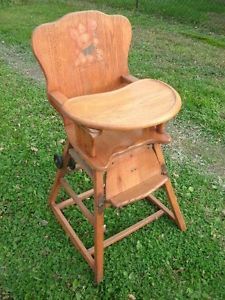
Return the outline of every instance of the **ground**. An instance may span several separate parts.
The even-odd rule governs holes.
[[[92,1],[72,1],[62,4],[54,0],[47,3],[28,2],[28,4],[2,7],[0,11],[0,94],[1,134],[0,151],[2,175],[0,177],[1,191],[0,214],[0,298],[33,299],[128,299],[131,294],[139,299],[224,299],[225,268],[224,211],[225,171],[224,167],[225,151],[225,116],[225,43],[218,24],[213,33],[211,25],[204,25],[167,18],[162,18],[152,14],[103,5],[99,0],[97,5]],[[31,32],[36,25],[53,20],[70,11],[84,9],[99,9],[109,13],[121,13],[129,18],[133,26],[133,42],[129,60],[131,72],[140,78],[149,77],[164,80],[176,88],[181,94],[183,101],[183,109],[175,121],[167,127],[173,138],[173,142],[166,150],[167,162],[188,227],[187,232],[182,233],[165,217],[152,224],[145,227],[126,239],[106,250],[105,261],[105,280],[97,287],[92,282],[92,273],[82,258],[74,249],[55,220],[47,205],[47,196],[52,183],[55,170],[52,161],[53,153],[62,151],[62,144],[65,138],[62,125],[57,115],[50,107],[46,100],[43,77],[31,54],[30,43]],[[142,201],[120,211],[110,210],[106,216],[109,235],[149,214],[149,206]],[[79,213],[73,210],[67,211],[73,225],[79,225],[79,234],[86,237],[85,243],[90,246],[92,242],[88,224],[81,225],[83,220]],[[90,180],[79,172],[74,178],[74,185],[79,192],[90,186]]]

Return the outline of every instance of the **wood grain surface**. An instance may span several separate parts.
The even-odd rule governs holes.
[[[41,25],[34,30],[32,37],[32,46],[34,53],[42,68],[47,81],[47,87],[48,93],[55,91],[59,92],[69,98],[77,96],[112,90],[121,84],[121,75],[128,75],[128,55],[131,38],[131,26],[129,21],[126,17],[119,15],[110,16],[98,11],[84,11],[71,13],[54,22]]]
[[[177,114],[181,107],[181,101],[177,92],[172,88],[161,81],[149,79],[143,79],[130,84],[120,89],[104,93],[78,97],[66,101],[62,107],[63,112],[70,118],[76,122],[91,128],[103,129],[126,130],[146,128],[160,124],[165,122],[172,118]]]

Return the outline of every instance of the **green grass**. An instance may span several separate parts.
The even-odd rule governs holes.
[[[188,37],[202,41],[210,45],[223,48],[225,49],[225,42],[223,41],[217,40],[208,36],[206,36],[198,34],[184,32],[184,36],[185,35]]]
[[[52,154],[62,149],[61,139],[65,138],[62,125],[45,99],[44,90],[31,81],[26,80],[1,63],[0,71],[1,125],[0,134],[3,138],[1,144],[2,177],[0,177],[1,191],[0,214],[0,285],[16,299],[126,299],[130,293],[141,299],[223,299],[225,295],[223,285],[225,279],[224,268],[224,221],[222,213],[224,194],[213,178],[204,178],[190,165],[178,165],[170,161],[168,163],[171,174],[176,173],[174,184],[188,225],[188,231],[182,234],[174,224],[165,217],[139,231],[126,239],[106,250],[105,261],[105,281],[97,287],[92,282],[92,272],[79,254],[73,248],[47,206],[47,198],[55,170],[52,161]],[[106,222],[109,226],[111,234],[131,224],[150,212],[149,205],[141,202],[122,210],[118,216],[113,209],[106,214]],[[85,223],[81,226],[82,217],[76,209],[67,211],[71,220],[89,247],[92,243],[91,236],[88,232],[89,226]],[[77,173],[74,185],[80,191],[90,187],[90,182]]]
[[[128,299],[129,293],[140,299],[224,299],[225,266],[224,235],[225,226],[224,209],[224,191],[218,183],[217,178],[200,175],[198,169],[191,162],[179,164],[168,157],[168,166],[186,219],[188,231],[182,234],[171,221],[164,217],[107,249],[105,253],[105,280],[98,286],[94,286],[92,272],[80,255],[72,246],[47,205],[47,199],[55,171],[52,159],[53,154],[62,150],[62,141],[65,137],[62,124],[57,115],[51,108],[46,99],[44,87],[30,80],[24,78],[0,60],[0,115],[1,119],[0,134],[0,159],[1,163],[0,194],[0,299],[87,299]],[[130,66],[133,73],[138,76],[159,78],[168,82],[180,91],[184,102],[183,110],[179,117],[180,123],[190,120],[200,125],[210,133],[209,143],[213,137],[220,138],[224,133],[225,94],[224,69],[224,49],[184,34],[201,34],[201,30],[197,30],[188,25],[170,22],[131,11],[120,9],[120,13],[127,15],[133,24],[134,34],[133,46],[130,57]],[[38,24],[52,20],[70,11],[77,9],[102,8],[84,1],[77,1],[76,4],[34,4],[3,7],[0,11],[0,40],[10,47],[14,46],[27,54],[27,60],[30,61],[30,37],[32,29]],[[140,219],[152,211],[146,202],[139,202],[119,212],[110,209],[106,214],[107,235],[113,234]],[[77,210],[70,209],[66,212],[88,247],[92,244],[92,236],[89,232],[90,226],[83,219]],[[73,178],[73,185],[79,192],[91,187],[90,181],[78,172]],[[217,41],[224,40],[218,34],[209,35]],[[114,13],[118,10],[104,6],[105,11]]]
[[[182,0],[139,0],[139,4],[138,11],[142,13],[150,15],[154,15],[165,18],[169,20],[173,20],[184,23],[191,23],[206,29],[210,31],[219,31],[221,34],[225,32],[225,4],[223,0],[197,0],[199,1],[191,0],[186,1]],[[107,0],[92,0],[92,2],[98,3],[104,5],[110,5],[118,8],[134,10],[135,8],[135,0],[115,0],[111,1]]]

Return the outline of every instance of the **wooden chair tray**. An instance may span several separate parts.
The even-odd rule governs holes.
[[[108,92],[89,95],[72,98],[65,102],[62,108],[63,111],[66,115],[77,123],[87,127],[96,129],[129,130],[147,128],[166,122],[175,116],[181,108],[181,102],[179,94],[170,86],[160,81],[151,79],[143,79],[132,83],[122,88]]]

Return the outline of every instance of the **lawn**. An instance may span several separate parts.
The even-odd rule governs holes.
[[[170,148],[166,149],[168,165],[186,221],[189,230],[182,234],[166,216],[149,225],[105,251],[105,279],[98,287],[93,284],[93,274],[78,252],[74,249],[53,216],[47,204],[47,199],[55,171],[52,159],[54,152],[61,152],[65,136],[61,121],[46,100],[44,85],[26,75],[20,64],[21,55],[26,58],[27,64],[34,65],[30,47],[30,36],[34,27],[44,22],[51,21],[71,11],[89,9],[98,9],[110,13],[121,13],[129,18],[133,26],[133,39],[131,55],[129,59],[131,72],[136,76],[157,78],[168,82],[180,92],[183,102],[183,109],[177,120],[177,126],[183,128],[189,124],[190,128],[199,128],[187,132],[187,139],[207,139],[207,148],[223,149],[216,155],[223,161],[225,138],[224,132],[225,128],[225,40],[219,28],[213,32],[205,25],[200,27],[199,17],[185,22],[165,12],[161,18],[154,11],[150,14],[142,8],[137,12],[124,2],[125,10],[117,0],[112,7],[99,1],[26,1],[28,4],[9,5],[3,4],[0,10],[0,48],[9,50],[0,57],[0,157],[1,165],[0,186],[0,299],[129,299],[130,293],[138,299],[225,299],[225,251],[224,174],[218,176],[215,172],[202,172],[212,168],[211,159],[207,149],[202,149],[209,161],[194,161],[195,153],[190,152],[187,160],[172,159]],[[108,210],[106,217],[106,223],[109,229],[108,235],[115,233],[133,223],[149,213],[150,207],[144,202],[139,202],[121,211]],[[84,237],[86,245],[90,246],[92,242],[89,225],[84,222],[79,212],[74,209],[68,209],[67,213],[80,235]],[[88,178],[81,173],[77,173],[73,178],[73,184],[79,192],[89,188],[91,184]],[[17,65],[8,64],[10,53],[17,54]],[[218,14],[223,12],[220,0],[219,9]],[[203,19],[206,12],[200,12]],[[174,133],[174,139],[180,138]]]
[[[179,22],[188,24],[193,24],[199,26],[207,31],[223,33],[225,32],[225,27],[224,29],[225,21],[225,5],[223,0],[216,0],[212,1],[208,0],[197,0],[199,1],[191,0],[186,1],[178,0],[132,0],[116,0],[112,1],[106,0],[93,0],[90,2],[98,3],[102,5],[109,4],[114,7],[119,8],[134,10],[136,6],[136,2],[138,2],[138,11],[145,14],[150,15],[157,15],[155,16],[166,18],[167,20],[172,19]]]

